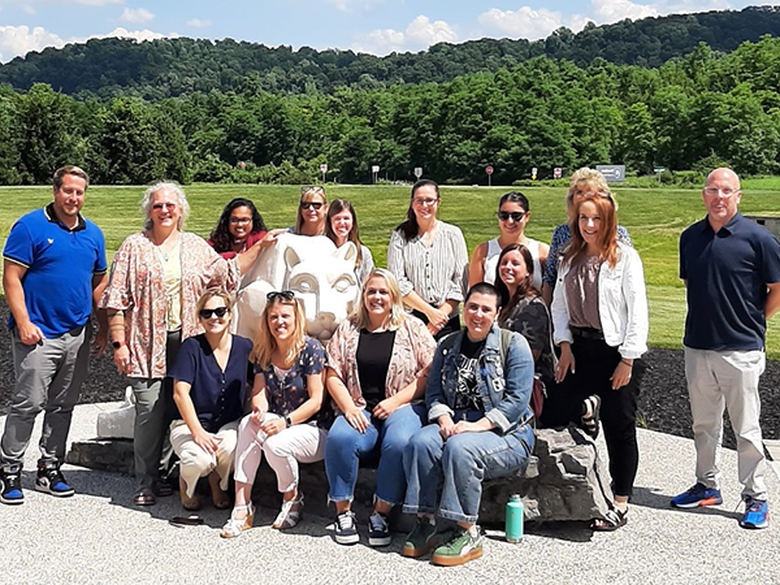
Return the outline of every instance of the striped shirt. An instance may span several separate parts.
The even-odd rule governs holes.
[[[387,256],[387,268],[397,277],[402,297],[414,290],[423,300],[439,308],[447,299],[460,302],[464,300],[467,281],[468,255],[464,236],[458,227],[438,221],[435,235],[430,246],[425,245],[422,237],[418,235],[407,242],[400,230],[394,230],[391,236]]]

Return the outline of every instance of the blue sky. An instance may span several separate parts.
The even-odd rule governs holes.
[[[578,32],[589,20],[602,25],[624,19],[721,9],[740,9],[753,3],[721,0],[586,0],[577,2],[570,0],[509,0],[220,0],[216,1],[192,0],[185,2],[138,0],[0,0],[0,61],[5,62],[30,51],[98,37],[121,36],[139,39],[182,36],[215,39],[231,38],[275,46],[283,44],[298,48],[305,45],[318,49],[332,48],[349,49],[383,55],[393,51],[419,51],[439,41],[458,42],[486,37],[536,39],[545,37],[562,25]],[[780,4],[763,1],[759,4]]]

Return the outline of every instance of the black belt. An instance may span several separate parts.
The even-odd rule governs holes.
[[[594,328],[584,327],[569,326],[574,336],[575,335],[585,339],[596,340],[605,340],[604,336],[603,331]]]

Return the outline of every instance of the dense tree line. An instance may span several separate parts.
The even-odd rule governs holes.
[[[131,40],[103,39],[28,54],[0,67],[0,84],[6,83],[17,89],[27,90],[37,83],[47,83],[58,91],[84,99],[132,96],[155,100],[198,92],[239,90],[247,76],[253,76],[259,88],[272,93],[310,94],[319,92],[330,93],[337,87],[347,86],[366,90],[388,88],[397,83],[440,83],[450,81],[461,75],[513,67],[530,59],[542,56],[571,61],[584,68],[597,58],[618,64],[659,67],[670,59],[688,54],[702,41],[717,51],[730,52],[744,41],[757,42],[762,35],[780,36],[780,7],[753,7],[738,11],[710,12],[645,19],[633,22],[629,20],[606,26],[589,25],[577,35],[564,27],[540,41],[485,39],[458,44],[440,43],[421,53],[395,53],[383,58],[341,50],[317,51],[307,47],[294,51],[288,46],[272,47],[228,39],[216,42],[183,38],[136,43]]]
[[[583,67],[570,61],[536,57],[510,68],[457,77],[451,82],[395,85],[376,89],[340,87],[329,93],[291,95],[268,93],[255,75],[245,78],[236,91],[212,91],[152,102],[130,97],[78,100],[38,83],[26,92],[0,90],[0,183],[10,184],[46,183],[53,167],[75,160],[90,170],[95,181],[103,183],[145,183],[164,177],[178,180],[298,183],[317,180],[319,163],[329,164],[328,180],[369,182],[371,165],[380,165],[380,177],[410,180],[414,166],[423,166],[425,176],[444,182],[483,182],[485,165],[495,166],[494,183],[505,184],[528,177],[532,166],[539,167],[541,177],[549,176],[553,165],[571,169],[584,164],[625,163],[632,172],[649,173],[658,165],[677,170],[702,170],[724,162],[745,175],[780,171],[780,40],[767,37],[756,43],[745,43],[729,54],[718,54],[703,44],[685,58],[674,59],[655,69],[612,64],[600,58]]]

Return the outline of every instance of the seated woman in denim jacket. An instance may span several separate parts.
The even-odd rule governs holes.
[[[359,539],[354,514],[351,509],[360,461],[378,461],[375,509],[369,520],[369,545],[385,546],[392,542],[386,517],[394,505],[402,502],[406,486],[402,464],[403,453],[410,437],[421,428],[425,407],[410,405],[411,400],[423,396],[429,368],[435,349],[435,342],[423,323],[404,312],[399,288],[395,278],[387,269],[373,269],[363,283],[359,305],[355,314],[341,324],[328,345],[327,387],[341,414],[330,429],[326,448],[325,461],[329,487],[329,499],[335,503],[337,515],[335,541],[341,544],[355,544]]]
[[[520,334],[500,329],[495,322],[501,303],[499,292],[491,284],[479,283],[471,288],[466,297],[464,312],[466,329],[452,334],[440,342],[432,364],[426,394],[429,424],[412,438],[404,454],[407,489],[403,512],[418,515],[418,523],[405,542],[402,555],[415,557],[424,555],[436,546],[432,559],[433,563],[441,565],[459,565],[482,556],[482,538],[477,522],[481,498],[483,480],[512,474],[524,470],[534,445],[534,434],[530,423],[532,413],[529,407],[534,371],[534,360],[527,342]],[[454,531],[437,533],[436,517],[458,523]]]

